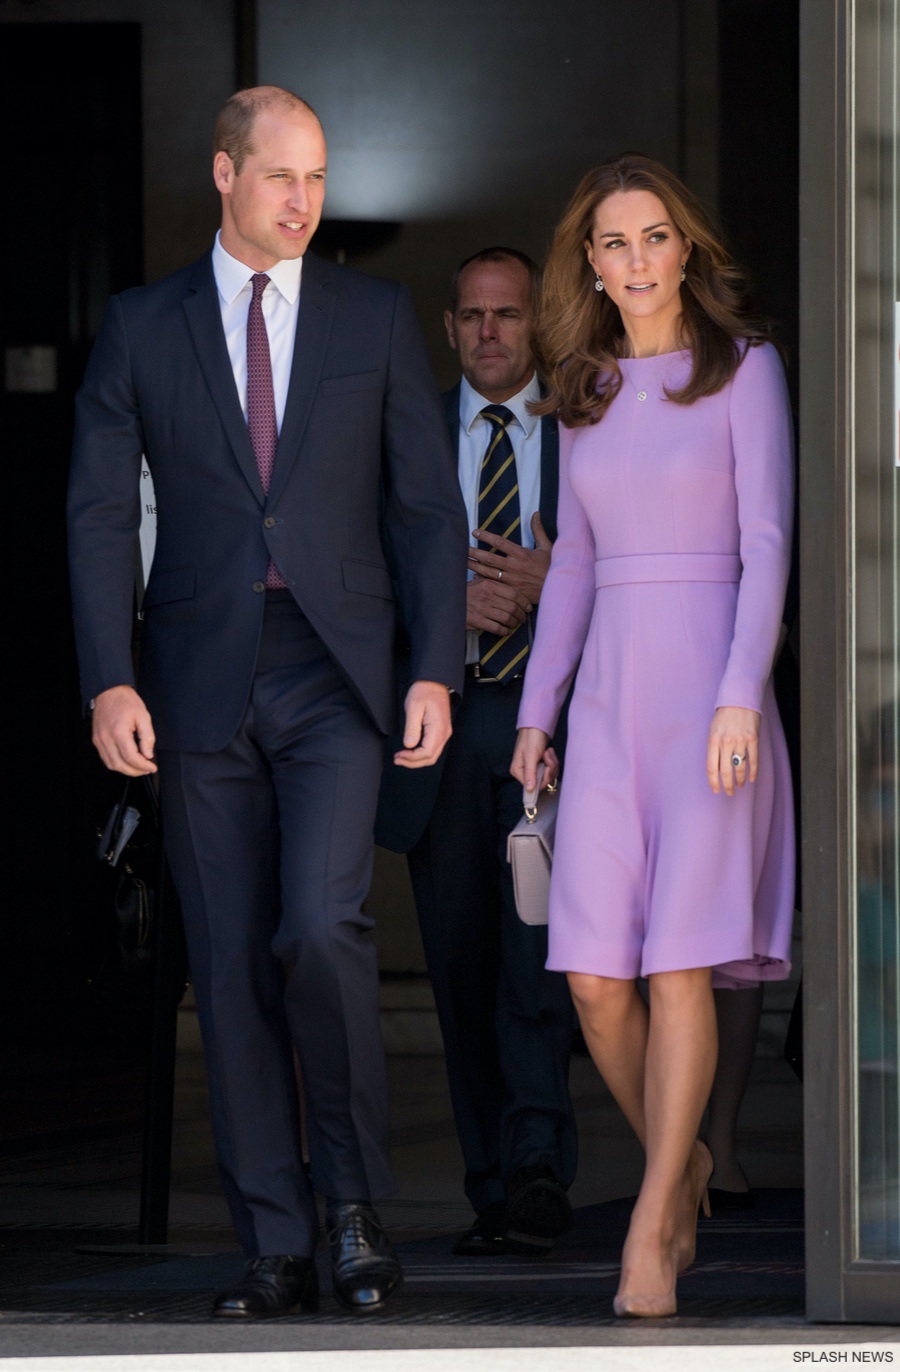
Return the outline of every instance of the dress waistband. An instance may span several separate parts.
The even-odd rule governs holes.
[[[736,554],[694,553],[656,553],[603,558],[595,562],[595,585],[597,589],[619,584],[665,582],[711,582],[736,583],[740,581],[742,568],[740,556]]]

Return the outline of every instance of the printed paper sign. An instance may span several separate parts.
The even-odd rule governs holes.
[[[155,550],[156,532],[156,503],[155,492],[151,474],[146,460],[142,460],[140,484],[141,508],[140,541],[141,564],[143,579],[141,593],[147,584]]]

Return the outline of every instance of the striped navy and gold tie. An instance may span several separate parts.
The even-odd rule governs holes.
[[[478,528],[521,544],[522,536],[518,481],[514,451],[507,429],[515,417],[509,409],[500,404],[483,408],[480,415],[491,425],[491,435],[480,472],[478,507]],[[502,681],[522,671],[530,646],[529,627],[527,621],[507,635],[501,637],[484,631],[479,634],[479,661],[484,674]],[[483,549],[493,551],[487,544],[481,543]]]

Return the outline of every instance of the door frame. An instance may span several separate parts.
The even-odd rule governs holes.
[[[854,973],[855,878],[853,785],[854,705],[852,686],[853,463],[854,459],[853,367],[854,363],[854,25],[857,0],[801,0],[800,228],[801,232],[801,438],[800,449],[802,808],[804,996],[804,1082],[807,1316],[818,1321],[900,1322],[900,1263],[857,1261]]]

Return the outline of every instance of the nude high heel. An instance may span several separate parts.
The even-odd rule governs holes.
[[[687,1182],[687,1197],[680,1210],[679,1231],[676,1240],[676,1267],[678,1276],[688,1269],[695,1261],[697,1224],[700,1208],[708,1219],[712,1215],[708,1192],[708,1182],[712,1174],[714,1165],[710,1151],[705,1143],[698,1139],[694,1143],[690,1161]]]
[[[711,1213],[708,1191],[708,1183],[713,1171],[713,1160],[707,1145],[699,1140],[695,1140],[686,1172],[685,1187],[678,1211],[675,1239],[669,1256],[674,1270],[670,1290],[657,1294],[619,1292],[613,1300],[614,1313],[620,1317],[647,1318],[663,1318],[677,1314],[676,1282],[678,1277],[692,1265],[695,1259],[698,1214],[701,1208],[707,1218]]]
[[[616,1296],[613,1302],[615,1316],[622,1318],[663,1318],[675,1315],[677,1311],[677,1301],[674,1287],[671,1292],[664,1296],[642,1296],[635,1294],[622,1297]]]
[[[613,1302],[615,1316],[622,1318],[663,1318],[677,1314],[676,1286],[676,1270],[675,1249],[671,1255],[673,1274],[671,1287],[668,1291],[656,1294],[645,1294],[628,1292],[616,1295]]]

